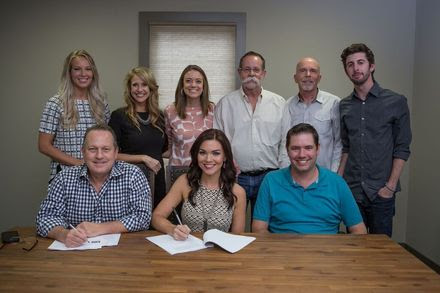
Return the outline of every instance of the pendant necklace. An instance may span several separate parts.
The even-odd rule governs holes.
[[[144,125],[146,125],[150,124],[150,116],[145,112],[139,112],[137,114],[137,118],[140,123]],[[142,113],[146,113],[145,114],[147,117],[147,119],[142,119],[140,116],[140,114],[144,114]]]

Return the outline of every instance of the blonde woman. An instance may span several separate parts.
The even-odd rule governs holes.
[[[143,67],[136,67],[129,71],[126,76],[124,84],[125,89],[124,94],[125,107],[120,108],[112,112],[109,124],[115,132],[120,150],[118,155],[118,159],[135,164],[142,164],[152,170],[156,173],[154,190],[154,208],[165,195],[165,183],[162,153],[167,150],[167,141],[163,114],[160,112],[158,104],[158,86],[154,76],[150,69]]]
[[[39,151],[51,158],[50,175],[50,180],[65,166],[82,165],[83,161],[81,149],[85,132],[88,128],[96,124],[104,124],[108,122],[110,113],[106,97],[99,84],[99,75],[94,61],[90,54],[84,50],[77,50],[72,52],[66,57],[63,68],[59,89],[57,94],[49,99],[44,108],[40,122],[38,142]]]

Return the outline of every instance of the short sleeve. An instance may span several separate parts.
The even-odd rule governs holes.
[[[45,106],[41,117],[40,122],[39,132],[51,134],[55,134],[61,119],[62,113],[62,107],[61,100],[56,96],[49,99]]]

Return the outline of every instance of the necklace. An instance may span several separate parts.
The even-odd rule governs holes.
[[[203,232],[206,232],[208,229],[208,221],[211,217],[213,212],[217,205],[222,189],[220,188],[216,190],[215,199],[214,203],[210,210],[208,214],[206,214],[205,208],[203,202],[204,202],[203,198],[203,194],[201,194],[201,204],[203,219]],[[210,190],[209,189],[203,186],[206,190]]]
[[[144,112],[138,112],[137,114],[137,118],[140,123],[144,125],[146,125],[150,124],[150,118],[148,114]],[[147,117],[147,119],[142,119],[140,116],[140,114],[145,114]]]

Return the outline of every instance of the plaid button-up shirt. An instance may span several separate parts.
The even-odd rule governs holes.
[[[135,231],[147,229],[151,219],[152,203],[148,183],[142,171],[136,166],[124,162],[116,161],[109,175],[98,194],[90,183],[86,165],[66,168],[56,176],[49,186],[47,198],[42,203],[36,221],[38,234],[46,238],[51,229],[57,226],[62,226],[67,228],[69,224],[75,226],[85,221],[99,223],[111,221],[120,221],[128,231]]]

